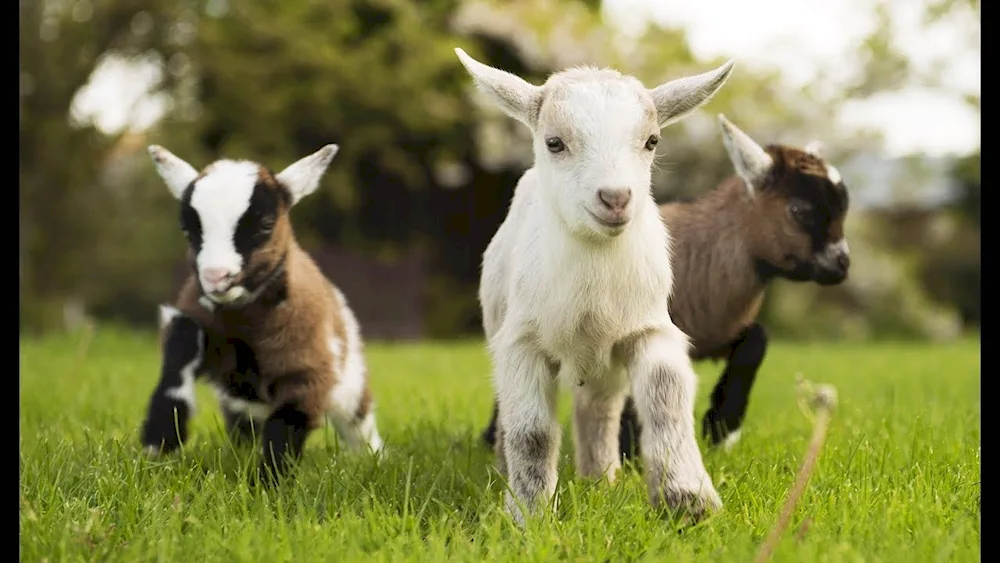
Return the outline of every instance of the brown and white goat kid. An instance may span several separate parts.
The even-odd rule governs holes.
[[[726,366],[711,395],[709,408],[702,420],[702,433],[713,444],[730,446],[738,440],[753,383],[766,352],[767,334],[756,320],[769,282],[777,278],[828,285],[839,284],[847,278],[850,260],[843,226],[848,207],[848,194],[839,172],[822,158],[816,141],[802,149],[774,144],[762,147],[720,114],[719,119],[725,147],[737,173],[715,189],[691,201],[660,205],[660,214],[671,230],[674,292],[670,302],[671,316],[692,341],[692,360],[726,360]],[[637,437],[639,423],[633,400],[628,398],[621,420],[620,449],[627,459],[638,449]],[[492,446],[495,441],[497,406],[482,439]]]
[[[222,159],[200,172],[162,147],[150,146],[148,151],[163,181],[180,204],[180,225],[188,240],[188,255],[191,271],[174,304],[161,306],[162,360],[160,381],[150,400],[140,439],[149,452],[172,451],[187,439],[189,418],[194,410],[195,379],[203,376],[215,387],[228,432],[237,440],[261,436],[264,454],[259,473],[270,480],[278,479],[301,454],[307,435],[329,419],[348,446],[379,451],[383,445],[376,427],[360,328],[343,294],[329,281],[295,239],[289,216],[290,208],[317,188],[338,147],[332,143],[275,174],[257,162]]]
[[[667,307],[672,288],[669,229],[660,218],[651,191],[651,165],[661,129],[703,105],[724,85],[732,70],[732,61],[714,70],[647,89],[635,78],[608,69],[576,68],[555,73],[540,87],[512,74],[480,63],[458,48],[457,55],[481,91],[510,116],[532,129],[535,164],[520,177],[507,215],[484,253],[479,294],[499,405],[498,465],[510,485],[505,505],[517,522],[524,522],[523,505],[529,512],[547,503],[555,491],[560,430],[554,407],[559,381],[574,385],[574,415],[578,474],[613,479],[622,462],[618,452],[618,419],[630,387],[635,395],[640,419],[653,431],[642,433],[644,464],[651,503],[687,511],[696,518],[722,505],[704,465],[696,440],[693,410],[697,379],[688,355],[688,339],[672,320]]]

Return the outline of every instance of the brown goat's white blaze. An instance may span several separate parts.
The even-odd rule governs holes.
[[[174,304],[161,307],[163,362],[160,382],[151,400],[141,439],[148,450],[171,451],[186,439],[188,418],[193,410],[194,377],[204,377],[215,389],[227,428],[234,438],[261,437],[264,456],[259,475],[277,479],[300,454],[309,433],[326,422],[332,422],[348,446],[378,452],[383,446],[375,421],[360,326],[341,291],[327,279],[296,241],[289,217],[290,207],[315,190],[337,150],[336,145],[328,145],[276,174],[252,161],[219,160],[199,172],[164,148],[152,145],[150,153],[164,182],[181,204],[181,227],[187,236],[191,271]]]
[[[778,145],[761,146],[721,115],[719,121],[725,146],[736,173],[713,190],[691,201],[660,205],[660,215],[670,229],[674,289],[670,301],[670,317],[690,339],[692,360],[722,360],[727,364],[712,393],[709,408],[702,418],[702,433],[714,445],[730,447],[739,439],[752,387],[767,350],[767,333],[756,320],[771,280],[782,279],[830,286],[846,280],[850,264],[848,241],[843,231],[848,206],[848,193],[838,170],[824,160],[816,142],[803,149]],[[620,425],[619,448],[626,458],[639,451],[639,422],[634,399],[627,399]],[[491,446],[497,441],[497,406],[482,438]]]

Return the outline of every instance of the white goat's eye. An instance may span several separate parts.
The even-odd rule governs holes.
[[[562,140],[558,137],[551,137],[546,140],[546,145],[549,151],[553,153],[559,153],[563,151],[566,147]]]
[[[647,140],[645,144],[645,149],[650,151],[654,150],[657,144],[659,139],[655,135],[651,135]]]

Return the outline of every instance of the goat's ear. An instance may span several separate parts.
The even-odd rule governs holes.
[[[455,52],[463,65],[473,78],[477,88],[484,93],[508,115],[533,129],[537,123],[542,96],[542,88],[532,84],[513,74],[484,64],[477,61],[460,48],[455,48]]]
[[[813,140],[804,147],[803,151],[819,158],[823,158],[823,153],[825,149],[824,145],[821,141],[817,140]]]
[[[700,74],[676,79],[668,82],[649,90],[657,111],[659,123],[661,128],[678,121],[711,99],[727,81],[731,74],[735,63],[731,60],[714,70]]]
[[[760,188],[773,164],[773,159],[761,146],[745,133],[729,121],[723,114],[719,114],[718,119],[722,132],[725,147],[737,173],[743,180],[748,191],[753,194],[755,189]]]
[[[335,144],[328,144],[316,152],[295,162],[276,175],[275,178],[288,189],[292,196],[292,206],[318,188],[321,179],[333,158],[339,150],[339,146]]]
[[[185,190],[198,175],[198,171],[185,161],[176,156],[166,149],[157,145],[149,145],[147,150],[156,167],[158,173],[174,197],[180,200]]]

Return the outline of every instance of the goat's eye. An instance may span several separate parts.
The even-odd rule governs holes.
[[[645,144],[645,149],[650,151],[654,150],[658,143],[658,137],[652,134],[647,140]]]
[[[810,211],[810,206],[807,204],[799,202],[794,202],[789,205],[789,210],[794,218],[800,221],[804,221],[808,219],[808,214]]]
[[[564,142],[558,137],[551,137],[546,140],[546,145],[548,149],[551,153],[559,153],[566,149]]]

